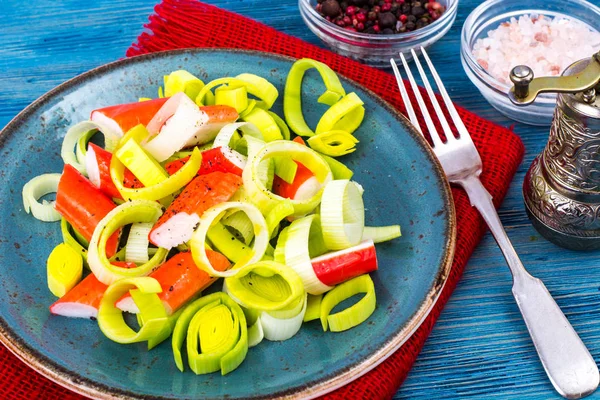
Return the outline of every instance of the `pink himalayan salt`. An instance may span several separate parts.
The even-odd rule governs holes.
[[[570,64],[581,59],[589,57],[596,51],[600,50],[600,33],[593,30],[587,25],[578,20],[557,17],[552,19],[541,15],[522,15],[518,20],[513,17],[510,21],[504,22],[496,29],[488,31],[487,37],[477,40],[474,45],[472,53],[477,61],[489,74],[502,83],[510,84],[509,75],[511,69],[517,65],[529,65],[533,70],[535,76],[556,76],[561,74]]]

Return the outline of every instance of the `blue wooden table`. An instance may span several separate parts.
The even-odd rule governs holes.
[[[408,378],[395,398],[558,398],[546,377],[511,294],[511,275],[497,247],[489,233],[475,252],[460,283],[442,314]],[[0,0],[0,128],[40,95],[66,80],[94,67],[124,57],[125,51],[138,35],[157,0],[64,0],[24,2],[15,0]],[[564,250],[544,240],[531,226],[524,210],[521,188],[524,175],[533,157],[541,151],[547,139],[547,128],[535,128],[516,123],[514,128],[526,145],[526,155],[500,211],[500,216],[517,250],[530,272],[543,280],[596,359],[600,361],[600,252],[581,253]],[[479,4],[479,0],[461,0],[457,19],[451,31],[429,51],[453,99],[462,106],[501,125],[508,126],[514,123],[489,106],[464,74],[459,60],[460,32],[463,23],[470,11]],[[209,0],[214,4],[259,20],[280,30],[317,44],[318,40],[302,23],[295,0]],[[600,392],[593,397],[600,398]]]

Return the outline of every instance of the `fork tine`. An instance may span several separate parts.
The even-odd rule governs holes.
[[[424,71],[416,53],[412,48],[411,52],[416,65],[428,94],[431,102],[438,118],[441,124],[447,140],[448,141],[456,140],[449,125],[445,116],[433,91],[428,78]],[[436,81],[436,83],[439,87],[441,83]]]
[[[429,68],[447,108],[460,136],[466,138],[471,138],[455,107],[450,98],[441,80],[428,55],[423,47],[421,47],[421,50],[427,64],[428,64]]]
[[[417,131],[423,135],[422,131],[420,127],[418,119],[415,113],[414,109],[410,100],[405,86],[399,71],[395,60],[391,57],[390,61],[393,71],[397,81],[398,87],[400,91],[402,99],[408,114],[411,122],[417,130]]]
[[[400,52],[400,57],[404,68],[419,106],[422,113],[431,137],[433,143],[433,147],[441,146],[444,144],[441,140],[421,95],[418,87],[411,72],[404,55]]]

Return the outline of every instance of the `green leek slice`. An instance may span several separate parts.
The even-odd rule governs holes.
[[[365,111],[363,105],[363,101],[353,92],[345,96],[341,100],[330,107],[323,115],[319,121],[315,130],[317,134],[334,130],[343,130],[351,134],[351,133],[355,131],[363,120]]]
[[[248,327],[248,347],[250,348],[255,346],[259,344],[264,338],[264,332],[261,325],[260,320],[256,320],[252,325]]]
[[[256,108],[258,103],[257,100],[253,99],[249,99],[247,108],[243,111],[244,112],[239,113],[239,118],[242,119],[248,114],[255,108]]]
[[[54,208],[55,201],[49,202],[45,200],[41,203],[37,200],[43,196],[50,193],[56,193],[61,176],[61,174],[56,173],[44,174],[34,177],[23,186],[22,195],[24,209],[26,213],[30,213],[38,220],[46,222],[52,222],[60,220],[61,216]]]
[[[131,171],[136,178],[146,187],[158,184],[166,180],[169,176],[162,166],[137,143],[134,138],[130,138],[122,144],[120,144],[118,149],[114,154],[124,166]]]
[[[281,131],[278,125],[272,116],[266,111],[261,108],[256,108],[247,114],[243,116],[243,120],[254,125],[259,129],[263,136],[265,142],[270,142],[276,140],[282,140],[283,136]]]
[[[224,85],[219,87],[215,91],[215,104],[220,105],[226,105],[235,108],[238,114],[242,112],[247,109],[248,105],[248,95],[247,90],[245,86],[233,87]]]
[[[172,341],[172,347],[176,364],[180,370],[184,371],[181,349],[185,338],[189,365],[196,374],[204,374],[219,371],[224,375],[236,369],[245,358],[248,350],[248,334],[245,315],[240,306],[224,293],[218,292],[200,298],[186,307],[175,325]]]
[[[376,298],[374,284],[369,275],[365,274],[352,279],[341,284],[335,287],[324,296],[321,305],[321,312],[320,317],[322,325],[324,331],[330,330],[336,332],[347,330],[365,321],[374,312],[376,305]],[[359,293],[365,293],[364,297],[352,306],[334,314],[330,314],[331,310],[338,304],[347,299]]]
[[[250,257],[252,252],[250,248],[244,243],[239,240],[228,230],[224,224],[220,222],[216,222],[209,229],[207,233],[207,237],[216,249],[224,255],[231,261],[235,263],[242,261]],[[250,220],[250,227],[252,236],[253,236],[254,226]]]
[[[254,102],[256,106],[265,109],[270,109],[278,94],[275,94],[275,98],[273,98],[273,92],[274,86],[264,79],[260,82],[266,82],[265,86],[260,85],[262,84],[255,85],[255,82],[251,82],[243,77],[244,79],[228,77],[221,78],[216,79],[206,84],[198,94],[195,99],[196,104],[200,106],[210,104],[214,104],[214,98],[212,102],[208,100],[212,95],[211,89],[224,85],[228,85],[228,87],[237,87],[244,86],[248,93],[258,98],[260,100]],[[251,75],[249,74],[241,74],[244,75]]]
[[[264,218],[258,209],[254,206],[248,203],[236,202],[226,202],[215,206],[204,212],[201,217],[198,227],[193,234],[189,244],[194,261],[198,267],[212,276],[221,277],[226,277],[233,276],[238,273],[239,269],[245,265],[254,263],[262,259],[267,247],[269,239],[267,226]],[[233,268],[227,271],[216,271],[210,263],[206,255],[205,248],[206,237],[210,227],[220,220],[224,212],[230,210],[243,211],[253,223],[254,243],[251,251],[238,259]]]
[[[273,255],[273,260],[280,263],[286,263],[285,256],[285,247],[287,240],[288,233],[289,227],[284,227],[286,228],[282,229],[277,239],[277,243]]]
[[[282,341],[287,340],[294,336],[299,330],[303,322],[307,306],[307,297],[305,293],[304,295],[300,297],[300,302],[297,304],[302,305],[295,315],[286,318],[282,317],[275,317],[272,312],[263,312],[260,317],[264,338],[271,341]]]
[[[272,261],[260,261],[253,264],[249,264],[240,269],[236,275],[225,279],[228,291],[237,302],[244,307],[255,310],[268,311],[280,310],[288,306],[304,292],[302,281],[296,272],[291,268],[283,264]]]
[[[148,237],[153,225],[152,223],[134,223],[131,227],[125,249],[125,261],[141,264],[145,263],[149,261],[148,249],[149,243]]]
[[[112,157],[110,167],[110,172],[111,178],[115,186],[125,200],[137,200],[141,199],[150,200],[158,200],[167,198],[185,186],[193,179],[200,168],[202,160],[202,155],[199,149],[195,147],[190,158],[182,168],[168,178],[161,182],[151,186],[137,189],[127,188],[123,185],[125,165],[116,157]],[[122,143],[126,143],[132,137],[139,140],[138,132],[134,131],[135,127],[127,133],[123,138]]]
[[[60,223],[61,227],[61,231],[63,242],[70,246],[82,256],[84,265],[85,267],[89,268],[87,261],[87,248],[89,244],[86,242],[82,242],[75,237],[78,236],[71,233],[74,229],[64,218],[62,218]]]
[[[374,243],[379,243],[391,240],[397,238],[401,236],[401,230],[400,225],[390,225],[392,226],[370,227],[366,226],[364,227],[361,241],[372,239]]]
[[[228,228],[233,230],[238,233],[239,237],[243,238],[243,243],[247,245],[251,243],[251,241],[254,237],[252,221],[248,217],[245,213],[241,211],[237,211],[226,217],[222,219],[222,224]],[[210,236],[210,230],[209,233]]]
[[[199,92],[204,87],[204,83],[197,77],[185,70],[177,70],[164,77],[164,97],[170,97],[179,92],[183,92],[191,99],[195,99]]]
[[[83,121],[69,128],[63,140],[61,148],[61,156],[65,164],[69,164],[76,168],[79,172],[85,175],[86,171],[85,163],[81,160],[78,159],[74,149],[82,137],[95,134],[95,132],[99,131],[103,133],[105,142],[105,147],[107,151],[113,151],[113,150],[120,139],[122,135],[102,124],[91,121]]]
[[[289,305],[280,309],[269,311],[263,311],[266,313],[275,318],[280,319],[288,319],[293,317],[299,314],[304,306],[306,292],[302,289],[302,295],[291,301]]]
[[[285,199],[279,203],[267,214],[266,221],[269,233],[269,237],[272,238],[275,236],[278,227],[283,219],[293,214],[294,213],[294,209],[293,205],[289,199]]]
[[[331,171],[328,165],[320,155],[307,147],[295,142],[280,140],[267,143],[260,149],[256,155],[250,158],[248,163],[243,171],[242,177],[245,189],[251,202],[253,203],[266,215],[280,202],[285,199],[269,191],[260,179],[259,170],[261,163],[266,160],[276,157],[289,157],[295,161],[300,162],[314,173],[317,180],[323,184],[327,184],[331,179]],[[309,199],[305,200],[294,200],[290,199],[295,211],[294,216],[302,216],[314,210],[320,202],[322,193],[322,189]]]
[[[98,280],[108,285],[120,279],[125,278],[138,277],[148,275],[163,262],[169,250],[160,247],[148,262],[134,268],[124,268],[116,266],[110,263],[106,256],[106,243],[113,233],[122,226],[139,222],[155,223],[163,212],[159,203],[148,200],[135,200],[130,202],[126,202],[118,206],[106,215],[99,223],[95,230],[89,245],[88,256],[88,263],[92,271]]]
[[[327,90],[319,97],[318,102],[332,106],[347,94],[346,93],[339,79],[333,70],[325,64],[317,61],[305,58],[295,62],[289,72],[287,77],[284,94],[284,113],[285,119],[290,129],[300,136],[311,136],[315,134],[307,124],[302,113],[302,81],[307,70],[313,68],[317,69],[321,76]]]
[[[160,334],[168,323],[168,318],[163,305],[157,294],[162,291],[160,284],[156,279],[149,277],[124,278],[111,284],[106,290],[100,304],[98,314],[98,322],[100,329],[109,339],[122,344],[127,344],[150,340]],[[138,289],[130,292],[142,315],[143,325],[138,332],[133,331],[124,320],[121,310],[115,307],[115,302],[132,289]]]
[[[323,193],[320,212],[321,212],[321,225],[326,246],[332,250],[342,250],[357,245],[361,241],[364,228],[364,205],[361,193],[357,185],[348,180],[335,180],[327,184]]]
[[[154,336],[148,340],[148,350],[150,350],[158,345],[167,339],[172,333],[175,326],[177,320],[183,311],[183,307],[171,315],[167,315],[167,322],[162,330]],[[142,313],[137,313],[136,316],[137,321],[140,328],[144,325],[145,322]],[[133,298],[134,291],[140,291],[137,289],[133,289],[130,292]]]
[[[273,119],[278,126],[280,131],[282,135],[284,140],[290,140],[291,136],[289,127],[287,125],[284,120],[275,113],[271,111],[268,111],[268,113]]]
[[[274,171],[275,175],[282,179],[286,182],[292,184],[295,178],[298,167],[298,164],[291,159],[287,157],[277,157],[273,159],[275,168]]]
[[[359,141],[354,136],[347,132],[342,130],[333,130],[331,131],[323,132],[309,138],[308,138],[307,142],[311,148],[320,153],[333,157],[342,156],[354,152],[356,149],[356,145]]]
[[[333,179],[337,180],[342,179],[351,179],[353,175],[353,171],[351,170],[345,165],[339,161],[329,156],[321,154],[322,158],[327,162],[332,172]]]
[[[264,142],[262,134],[258,128],[251,123],[247,122],[238,122],[229,124],[228,124],[221,129],[215,138],[212,145],[213,148],[220,147],[236,147],[231,145],[232,138],[233,138],[237,131],[239,131],[243,134],[243,138],[252,137]]]
[[[323,297],[323,294],[315,295],[310,295],[309,293],[307,300],[307,308],[304,317],[303,321],[308,322],[313,320],[320,319],[321,311],[321,305]]]
[[[47,276],[48,286],[51,292],[59,298],[63,296],[77,284],[82,279],[83,263],[83,259],[81,254],[65,243],[61,243],[54,248],[47,260]]]
[[[267,110],[272,107],[279,95],[278,91],[274,85],[264,78],[254,74],[247,73],[243,73],[236,76],[236,78],[250,84],[248,92],[256,97],[261,101],[256,102],[256,106]]]
[[[85,158],[87,151],[88,144],[91,138],[96,134],[97,130],[90,130],[79,138],[76,145],[75,150],[76,158],[78,163],[85,166]]]

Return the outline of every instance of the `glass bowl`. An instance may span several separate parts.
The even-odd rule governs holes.
[[[446,11],[442,14],[440,18],[429,25],[411,32],[385,35],[381,34],[370,34],[350,31],[340,27],[326,20],[315,9],[317,0],[299,0],[299,8],[301,16],[308,27],[314,33],[335,52],[368,65],[380,68],[390,68],[390,57],[397,57],[400,52],[404,53],[410,51],[410,49],[429,46],[441,38],[450,28],[455,20],[458,6],[458,0],[437,0],[440,4],[446,7]]]
[[[490,104],[500,112],[509,118],[526,124],[543,126],[550,125],[556,104],[556,94],[541,94],[534,103],[528,106],[515,106],[509,99],[507,95],[511,85],[498,81],[493,77],[477,62],[472,53],[473,46],[478,39],[486,37],[489,30],[495,29],[502,23],[512,18],[527,14],[542,14],[549,17],[561,17],[578,20],[586,24],[593,30],[600,31],[600,8],[583,0],[532,0],[525,2],[521,0],[488,0],[481,4],[469,15],[464,24],[461,35],[461,61],[466,74]]]

